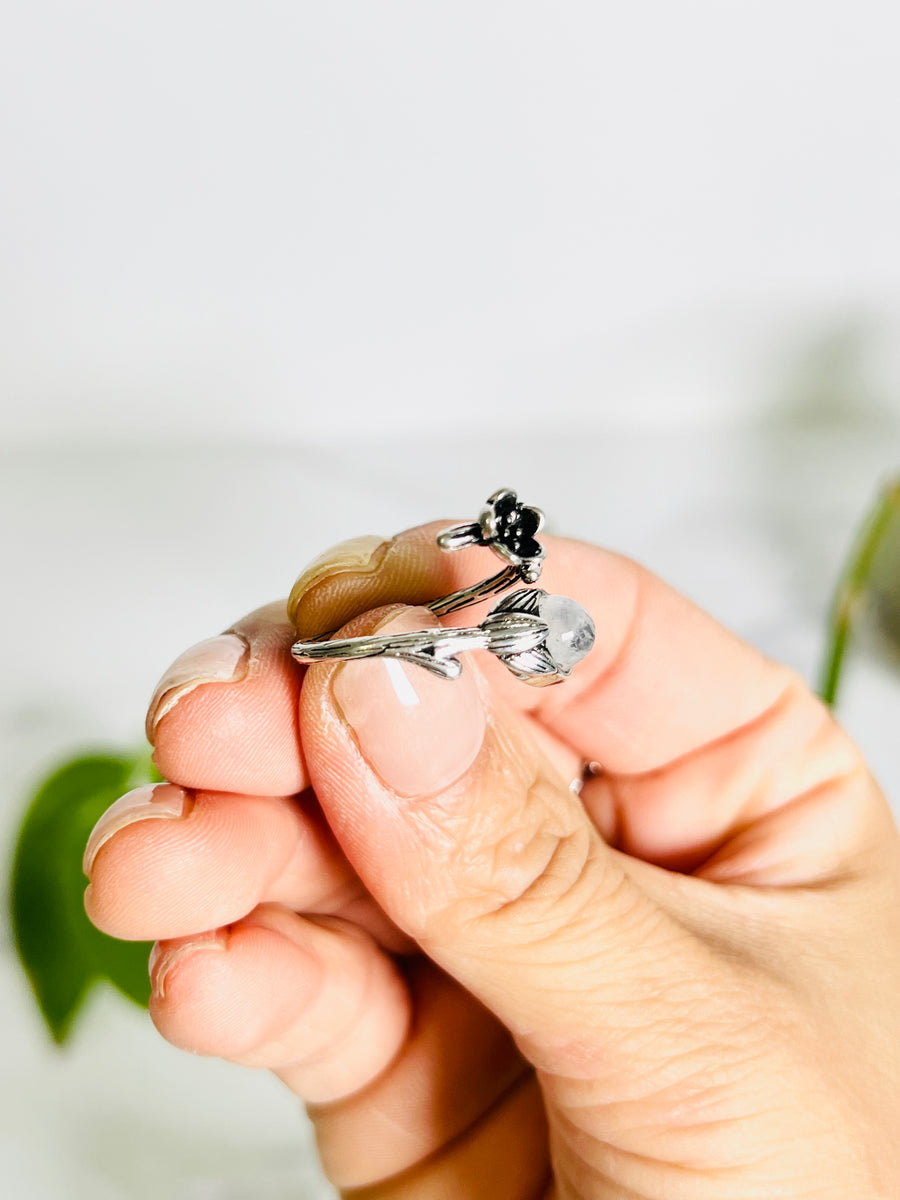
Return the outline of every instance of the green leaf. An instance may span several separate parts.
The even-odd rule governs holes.
[[[851,635],[860,617],[867,608],[873,610],[878,625],[895,652],[900,643],[900,481],[895,481],[884,488],[866,517],[838,581],[829,624],[828,640],[819,693],[827,704],[834,705]]]
[[[82,903],[86,882],[82,870],[82,855],[92,827],[108,806],[128,789],[151,780],[151,765],[146,755],[86,754],[66,762],[43,781],[26,812],[16,845],[11,884],[11,915],[18,952],[52,1036],[60,1044],[66,1040],[74,1018],[92,983],[105,977],[131,999],[146,1006],[150,991],[147,964],[150,943],[121,942],[100,932],[88,920]]]
[[[878,546],[873,556],[871,572],[871,589],[873,613],[877,627],[896,657],[900,651],[900,480],[888,493],[888,512]]]

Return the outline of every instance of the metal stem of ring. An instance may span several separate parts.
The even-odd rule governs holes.
[[[434,600],[424,606],[437,616],[443,616],[488,598],[505,590],[521,580],[521,574],[518,568],[509,566],[497,574],[479,583]]]
[[[414,631],[387,635],[373,635],[328,641],[296,642],[291,649],[293,657],[303,663],[333,660],[343,661],[366,658],[387,657],[416,664],[443,678],[456,679],[463,668],[455,656],[467,650],[486,649],[501,657],[529,651],[542,642],[548,634],[548,626],[535,616],[525,613],[504,612],[493,616],[477,627]]]
[[[291,652],[298,661],[310,663],[323,660],[352,660],[385,656],[417,664],[444,678],[458,678],[462,666],[453,656],[461,651],[487,648],[489,636],[479,628],[442,630],[438,638],[434,629],[381,636],[377,635],[310,643],[295,642]]]
[[[505,591],[524,579],[520,568],[509,566],[498,573],[479,583],[438,598],[423,606],[439,617],[455,612]],[[319,635],[321,640],[330,636],[337,630],[328,630]]]

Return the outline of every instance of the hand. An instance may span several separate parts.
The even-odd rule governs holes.
[[[900,840],[888,808],[853,744],[796,676],[747,647],[636,564],[588,546],[551,538],[541,587],[578,599],[596,619],[597,645],[568,682],[542,691],[517,682],[500,663],[465,654],[463,677],[450,683],[408,666],[398,693],[383,661],[315,665],[304,676],[287,651],[296,634],[279,604],[250,615],[230,635],[179,661],[154,698],[149,721],[159,767],[174,784],[118,802],[91,837],[87,910],[97,925],[118,937],[160,939],[151,961],[153,1021],[168,1040],[187,1049],[273,1070],[309,1104],[328,1176],[359,1200],[550,1200],[747,1200],[763,1197],[866,1199],[896,1195],[900,1184]],[[293,620],[306,638],[349,621],[345,634],[427,625],[429,614],[405,609],[485,576],[485,551],[438,552],[432,525],[406,533],[366,555],[340,549],[306,573],[290,598]],[[586,761],[603,765],[578,794],[568,786]]]

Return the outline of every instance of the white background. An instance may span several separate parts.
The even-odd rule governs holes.
[[[527,429],[759,419],[777,407],[812,349],[849,336],[860,371],[851,399],[897,406],[900,378],[899,18],[892,0],[695,0],[456,2],[159,0],[153,4],[33,2],[6,7],[0,43],[0,433],[17,442],[130,438],[298,440],[348,431],[443,427],[449,418],[494,427],[512,418]]]
[[[38,0],[3,14],[0,44],[0,528],[3,547],[0,848],[8,857],[29,789],[59,757],[86,746],[132,747],[141,738],[143,710],[158,674],[181,649],[287,589],[304,561],[334,540],[364,532],[387,533],[432,517],[466,518],[501,484],[546,508],[554,527],[619,548],[649,564],[752,642],[816,680],[831,587],[859,516],[900,458],[899,20],[894,3],[789,0],[605,3],[54,3]],[[39,1200],[275,1200],[322,1195],[298,1103],[273,1078],[182,1055],[162,1043],[143,1014],[109,992],[94,995],[67,1051],[51,1051],[4,927],[0,927],[0,1159],[13,1196]],[[854,654],[840,711],[892,798],[900,796],[898,677],[871,656]]]

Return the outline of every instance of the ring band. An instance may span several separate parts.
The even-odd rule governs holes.
[[[520,680],[535,686],[544,686],[561,682],[593,646],[595,632],[592,620],[582,607],[567,597],[552,596],[540,589],[522,589],[505,596],[478,626],[467,628],[441,628],[385,635],[374,635],[329,641],[297,642],[292,647],[292,655],[299,662],[309,664],[322,661],[345,661],[363,658],[386,657],[415,664],[443,678],[452,679],[460,675],[462,667],[456,655],[466,650],[485,649],[492,653]]]

